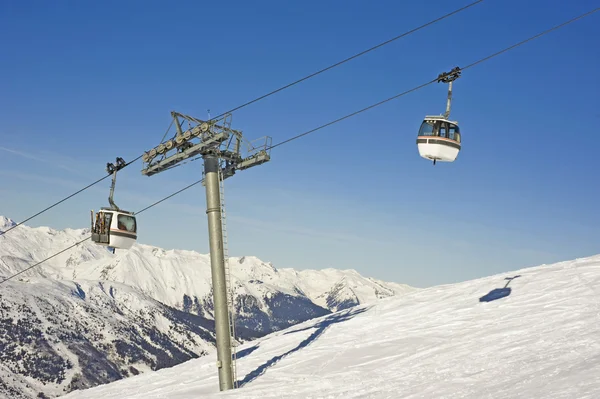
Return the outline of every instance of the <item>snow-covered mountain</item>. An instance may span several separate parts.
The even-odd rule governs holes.
[[[250,399],[289,398],[477,398],[600,398],[600,325],[598,321],[600,288],[600,255],[592,257],[530,268],[461,283],[432,287],[310,320],[243,345],[239,349],[240,357],[237,363],[239,391],[218,393],[218,381],[214,358],[204,356],[173,367],[67,395],[63,399],[146,398],[213,398],[228,396]]]
[[[384,282],[362,276],[353,270],[337,270],[333,269],[296,271],[292,269],[279,269],[252,256],[230,258],[229,264],[236,295],[236,304],[239,324],[249,326],[260,335],[318,316],[349,307],[412,291],[412,286]],[[212,289],[209,255],[185,250],[167,250],[137,243],[129,251],[118,251],[115,255],[88,240],[82,244],[53,258],[39,266],[21,275],[49,277],[55,279],[106,281],[118,282],[137,288],[147,295],[169,306],[212,319]],[[33,228],[23,225],[4,235],[0,235],[0,274],[6,275],[12,274],[46,258],[88,236],[89,229],[69,229],[59,231],[46,227]],[[15,222],[0,215],[0,231],[9,228]]]
[[[128,251],[118,251],[114,254],[88,240],[5,283],[0,286],[1,319],[0,324],[0,344],[7,347],[0,369],[0,392],[15,389],[25,393],[38,392],[51,396],[68,391],[74,387],[87,387],[125,377],[134,373],[166,367],[210,352],[214,346],[210,263],[209,256],[192,251],[163,249],[137,243]],[[334,311],[414,291],[412,287],[363,277],[354,270],[306,270],[280,269],[251,256],[230,259],[230,267],[236,294],[236,330],[240,343]],[[89,236],[89,229],[68,229],[60,231],[47,227],[32,228],[22,225],[0,237],[0,279],[21,271]],[[37,372],[40,356],[54,356],[53,367]],[[16,223],[0,215],[0,231],[5,231]],[[26,334],[30,329],[37,338],[33,344]],[[88,360],[101,355],[101,360]]]
[[[322,315],[325,308],[327,313],[410,291],[414,288],[403,285],[383,282],[363,277],[354,270],[337,270],[333,269],[296,271],[292,269],[279,269],[252,256],[230,258],[229,262],[236,299],[236,305],[241,324],[250,319],[254,322],[261,318],[271,319],[270,325],[254,325],[253,328],[271,330],[294,324],[305,316],[295,314],[298,310],[298,301],[304,301],[312,316]],[[210,256],[192,251],[178,250],[165,250],[147,245],[137,244],[128,251],[115,254],[105,253],[101,259],[87,262],[84,267],[77,266],[72,277],[94,280],[107,280],[125,283],[140,288],[143,292],[168,305],[212,318],[210,306],[212,300]],[[276,306],[283,312],[280,316],[270,313]],[[280,308],[293,297],[293,307]]]
[[[172,366],[211,352],[214,346],[214,323],[209,320],[170,308],[128,286],[116,283],[56,281],[44,278],[31,278],[27,284],[9,281],[3,284],[0,294],[0,396],[15,398],[32,398],[41,393],[52,397],[79,388],[86,388],[143,372]]]

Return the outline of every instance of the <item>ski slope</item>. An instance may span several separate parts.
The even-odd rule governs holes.
[[[189,398],[236,397],[249,399],[292,398],[600,398],[600,305],[600,255],[592,257],[531,268],[456,284],[433,287],[349,309],[305,322],[243,345],[239,348],[238,379],[242,381],[241,389],[219,393],[214,350],[210,355],[172,367],[66,395],[68,399],[143,398],[185,399]],[[509,296],[486,302],[479,301],[494,289],[503,288],[508,281]]]

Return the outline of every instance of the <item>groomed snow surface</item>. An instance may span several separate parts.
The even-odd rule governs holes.
[[[238,347],[237,369],[242,388],[219,393],[215,352],[168,369],[151,372],[87,390],[72,392],[63,398],[75,399],[138,398],[142,399],[164,398],[175,399],[225,397],[235,397],[251,399],[286,398],[600,398],[600,256],[532,268],[457,284],[439,286],[381,300],[372,305],[361,306],[309,321]]]

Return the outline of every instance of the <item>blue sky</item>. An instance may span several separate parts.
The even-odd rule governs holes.
[[[273,150],[271,163],[240,173],[226,183],[230,255],[254,255],[279,267],[310,268],[352,268],[367,276],[419,286],[450,283],[536,265],[600,253],[600,217],[595,205],[599,196],[597,152],[600,120],[598,63],[600,59],[600,13],[595,14],[466,71],[455,85],[452,118],[459,121],[463,134],[463,149],[455,163],[435,165],[419,157],[414,138],[424,115],[444,111],[447,85],[435,84]],[[5,2],[0,17],[0,140],[0,214],[20,221],[104,175],[105,164],[120,156],[128,161],[158,144],[169,124],[171,109],[205,119],[209,108],[213,116],[467,4],[470,1],[368,2],[339,1],[294,3],[269,1],[223,3],[137,1],[121,2],[29,1]],[[457,65],[461,67],[595,7],[596,1],[488,1],[234,113],[232,124],[251,140],[269,134],[276,143],[428,81]],[[208,252],[204,191],[199,185],[139,216],[140,243]],[[115,200],[120,207],[136,211],[201,177],[200,161],[151,177],[142,176],[140,161],[119,173]],[[33,226],[88,227],[91,210],[108,205],[109,179],[27,223]]]

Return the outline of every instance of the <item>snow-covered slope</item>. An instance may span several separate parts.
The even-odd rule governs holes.
[[[195,359],[174,367],[67,395],[64,399],[145,398],[177,398],[242,397],[247,399],[328,397],[355,398],[600,398],[600,255],[593,257],[531,268],[462,283],[428,288],[397,297],[387,298],[372,305],[360,306],[308,321],[243,345],[237,365],[241,389],[219,394],[214,355]]]
[[[125,285],[116,283],[55,281],[44,278],[31,278],[27,284],[9,281],[3,284],[0,294],[0,397],[23,398],[36,398],[39,392],[52,396],[65,393],[75,388],[86,388],[150,370],[168,367],[214,351],[214,322],[170,308]]]

